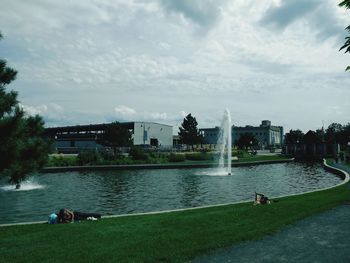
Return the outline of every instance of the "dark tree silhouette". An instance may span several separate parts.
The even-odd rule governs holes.
[[[301,130],[297,129],[299,130],[291,130],[287,133],[285,135],[285,143],[288,144],[294,144],[302,141],[304,134]]]
[[[192,151],[193,149],[193,145],[199,144],[203,142],[203,137],[200,133],[197,127],[199,125],[198,124],[195,117],[194,117],[190,114],[188,114],[184,119],[182,124],[179,128],[179,130],[180,130],[178,134],[180,138],[180,142],[185,144],[188,145],[192,146]]]
[[[236,146],[240,149],[246,149],[251,147],[256,146],[258,145],[258,141],[254,135],[255,134],[249,133],[242,133],[240,137],[235,143]]]
[[[350,35],[349,36],[345,38],[346,40],[344,44],[340,49],[341,50],[345,49],[345,53],[349,52],[350,54]],[[344,7],[348,9],[350,9],[350,0],[346,0],[342,1],[339,5],[339,6]],[[350,25],[346,27],[345,30],[347,30],[349,34],[350,34]],[[349,65],[346,69],[346,71],[350,71],[350,67]]]
[[[13,91],[6,91],[6,86],[16,79],[17,71],[7,66],[5,60],[0,59],[0,176],[6,176],[10,178],[10,181],[20,187],[20,182],[29,174],[41,168],[45,163],[47,159],[49,149],[49,145],[42,137],[44,130],[44,120],[39,116],[26,116],[17,99],[17,92]],[[3,37],[0,33],[0,39]]]
[[[101,144],[112,147],[114,151],[114,155],[116,152],[117,147],[127,147],[132,145],[131,133],[128,128],[122,126],[119,122],[115,122],[113,123],[107,127],[104,133],[100,142]]]

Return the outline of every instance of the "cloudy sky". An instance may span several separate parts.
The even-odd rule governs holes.
[[[5,38],[0,43],[0,56],[19,72],[16,80],[7,87],[19,91],[19,100],[29,114],[40,114],[45,118],[46,126],[98,123],[114,121],[150,121],[174,125],[174,134],[187,112],[196,117],[200,127],[213,127],[219,124],[225,108],[230,110],[234,124],[239,126],[257,125],[264,119],[271,120],[274,125],[283,125],[286,131],[299,128],[305,131],[320,128],[323,120],[326,126],[333,122],[345,124],[350,121],[350,74],[343,71],[350,62],[350,55],[338,51],[346,36],[345,28],[350,22],[350,12],[338,7],[335,0],[109,0],[68,0],[64,1],[42,0],[1,0],[0,19],[0,30]]]

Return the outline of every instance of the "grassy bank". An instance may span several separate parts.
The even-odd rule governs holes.
[[[258,239],[265,235],[276,232],[285,226],[303,218],[326,210],[350,200],[350,190],[347,185],[323,191],[291,197],[281,198],[270,205],[262,206],[253,206],[252,203],[248,203],[152,215],[111,218],[95,222],[86,222],[63,225],[31,225],[6,227],[0,228],[0,252],[2,262],[63,262],[67,261],[80,262],[184,262],[194,257],[218,248],[227,246],[244,241]]]

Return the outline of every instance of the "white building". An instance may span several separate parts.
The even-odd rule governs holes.
[[[104,147],[98,142],[102,137],[105,130],[111,123],[99,124],[81,125],[60,127],[48,128],[45,129],[45,137],[54,140],[54,150],[58,152],[67,153],[76,153],[82,151],[98,149]],[[158,147],[172,147],[173,143],[173,137],[172,126],[168,125],[150,122],[126,122],[120,124],[131,131],[132,135],[133,145],[142,145]]]
[[[150,122],[134,122],[133,133],[133,145],[140,145],[163,146],[173,146],[173,131],[172,126],[161,124]]]
[[[283,142],[283,126],[272,126],[271,121],[267,120],[263,120],[260,126],[252,126],[248,125],[243,127],[232,126],[232,143],[238,140],[242,134],[249,133],[255,136],[258,142],[260,148],[265,148],[271,146],[280,146]],[[219,127],[212,128],[200,129],[203,135],[205,142],[209,144],[216,144],[220,131]]]

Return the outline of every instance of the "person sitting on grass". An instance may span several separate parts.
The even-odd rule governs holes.
[[[67,209],[63,208],[65,209],[61,209],[57,215],[58,217],[58,223],[68,223],[76,221],[85,220],[96,220],[102,217],[101,216],[101,215],[97,213],[84,213],[76,211],[71,211]]]
[[[271,203],[269,199],[264,194],[258,193],[255,192],[255,198],[254,205],[258,205],[261,204],[261,205],[265,204],[269,204]]]

